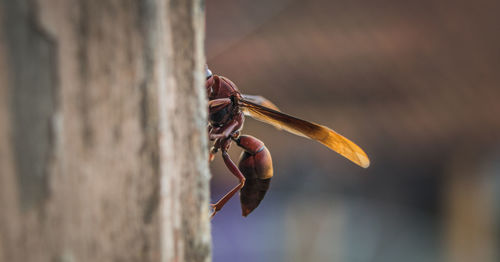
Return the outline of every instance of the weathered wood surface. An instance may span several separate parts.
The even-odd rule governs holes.
[[[208,201],[209,172],[206,151],[206,116],[203,73],[204,56],[202,46],[204,25],[202,1],[150,0],[139,1],[35,0],[1,0],[0,8],[0,261],[210,261],[210,237]]]

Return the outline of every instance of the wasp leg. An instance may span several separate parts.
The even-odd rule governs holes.
[[[211,219],[218,211],[220,211],[225,204],[244,186],[246,180],[244,176],[240,171],[238,168],[230,158],[226,150],[222,150],[222,156],[224,161],[226,165],[233,175],[237,177],[239,180],[239,184],[230,191],[217,202],[216,203],[211,205],[213,209],[213,211],[211,215]]]
[[[221,98],[219,99],[214,99],[209,101],[208,103],[209,109],[209,113],[213,113],[218,111],[230,104],[233,102],[228,98]]]
[[[231,141],[230,139],[224,139],[224,137],[222,138],[218,138],[214,143],[209,152],[209,162],[213,161],[215,157],[215,155],[218,151],[220,149],[226,150],[230,147]],[[239,133],[241,133],[237,130],[230,133],[228,132],[235,129],[237,129],[237,125],[236,128],[227,129],[224,133],[225,134],[227,133],[229,138],[233,139],[237,139],[239,137]]]
[[[210,149],[209,154],[209,162],[212,162],[214,160],[215,156],[215,155],[218,151],[218,148],[214,146]]]
[[[210,140],[223,139],[230,137],[241,125],[239,121],[235,120],[233,120],[228,124],[219,130],[217,130],[221,133],[211,133],[209,134],[209,138]]]

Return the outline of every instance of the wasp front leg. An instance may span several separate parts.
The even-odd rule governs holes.
[[[239,134],[239,130],[241,127],[241,123],[237,121],[231,121],[230,124],[221,128],[209,128],[209,139],[215,141],[209,153],[209,161],[213,161],[214,158],[219,149],[227,150],[230,146],[232,137],[237,137]]]
[[[231,100],[230,98],[221,98],[219,99],[214,99],[209,101],[208,103],[209,109],[209,113],[213,113],[219,111],[233,102]]]
[[[213,141],[213,140],[222,139],[220,140],[226,139],[232,136],[232,133],[238,130],[238,128],[239,122],[235,120],[232,120],[229,124],[221,128],[219,128],[213,129],[214,132],[209,133],[209,139]]]
[[[221,127],[213,127],[209,126],[209,138],[211,141],[215,141],[213,146],[210,151],[209,160],[212,161],[215,155],[219,149],[223,149],[227,150],[229,147],[231,142],[230,138],[237,138],[239,135],[239,130],[242,128],[244,120],[243,117],[243,113],[240,113],[233,117],[234,118],[225,125]]]
[[[227,123],[221,127],[217,127],[213,128],[212,129],[209,133],[209,139],[213,141],[213,140],[220,139],[226,139],[232,137],[235,133],[241,129],[244,121],[243,118],[243,113],[239,112],[237,115],[233,116],[231,120]]]

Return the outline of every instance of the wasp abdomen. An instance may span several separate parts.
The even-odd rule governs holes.
[[[242,215],[246,216],[258,206],[264,197],[269,188],[271,179],[273,175],[273,171],[271,154],[265,146],[263,142],[251,136],[244,135],[239,137],[237,144],[245,150],[241,155],[238,168],[246,178],[244,187],[240,190],[240,198],[242,209]]]
[[[260,203],[264,197],[270,185],[271,178],[267,179],[247,179],[244,186],[240,192],[240,199],[242,211],[242,215],[246,217],[250,213],[256,208],[257,208]]]

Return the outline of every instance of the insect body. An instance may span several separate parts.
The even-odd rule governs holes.
[[[208,128],[209,138],[214,144],[210,151],[210,160],[213,160],[215,154],[220,150],[224,161],[230,172],[239,179],[239,183],[216,203],[212,205],[213,210],[212,217],[239,191],[242,210],[242,215],[246,216],[258,206],[268,189],[273,175],[272,159],[269,151],[262,141],[254,137],[240,134],[246,115],[267,123],[291,133],[313,139],[319,142],[364,168],[368,167],[370,162],[364,151],[354,143],[327,127],[296,118],[283,113],[271,102],[263,97],[241,94],[235,84],[225,77],[214,75],[206,68],[207,79],[206,88],[209,101],[209,124]],[[238,166],[231,160],[227,152],[233,141],[243,149]]]

